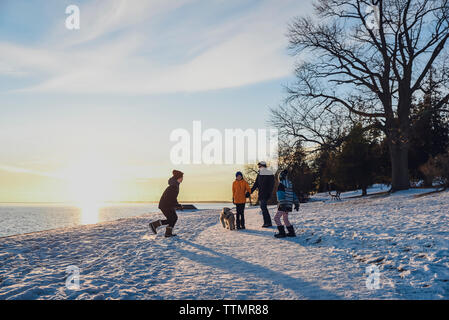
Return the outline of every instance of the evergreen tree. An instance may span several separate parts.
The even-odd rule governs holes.
[[[307,160],[307,155],[303,147],[298,142],[292,146],[285,144],[280,145],[279,150],[279,167],[289,169],[289,179],[292,181],[294,190],[299,197],[300,201],[303,202],[307,201],[309,195],[313,189],[313,175]]]
[[[426,185],[431,184],[423,173],[418,169],[431,158],[444,153],[449,148],[449,122],[447,116],[435,109],[435,105],[441,98],[441,94],[439,82],[434,79],[435,70],[431,71],[427,83],[424,89],[424,95],[422,99],[413,109],[410,143],[409,162],[410,173],[413,178],[420,179],[424,179]]]
[[[334,182],[335,170],[335,159],[336,149],[322,148],[317,154],[313,160],[311,165],[311,169],[313,173],[313,189],[317,192],[323,192],[330,191],[329,188],[330,184]]]
[[[360,124],[355,124],[351,129],[342,146],[341,151],[336,158],[335,175],[335,179],[338,185],[342,186],[346,189],[362,189],[362,195],[367,195],[367,188],[374,183],[375,173],[377,169],[375,151],[376,142],[370,141],[367,133]]]

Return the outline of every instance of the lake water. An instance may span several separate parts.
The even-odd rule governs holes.
[[[107,204],[102,206],[92,205],[79,206],[64,204],[0,204],[0,237],[52,229],[82,225],[115,220],[122,218],[137,216],[152,212],[160,212],[156,204],[134,204],[124,203],[122,204]],[[232,204],[226,203],[195,203],[194,205],[199,209],[220,209],[227,206],[232,208]]]

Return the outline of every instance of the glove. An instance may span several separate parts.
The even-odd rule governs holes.
[[[245,197],[248,198],[250,197],[250,193],[248,192],[246,192]]]
[[[299,203],[296,203],[294,206],[295,211],[299,211]]]
[[[232,199],[232,203],[235,204],[234,199],[233,197]]]

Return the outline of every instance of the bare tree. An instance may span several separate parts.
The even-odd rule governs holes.
[[[340,145],[344,139],[345,135],[345,128],[347,125],[348,115],[345,113],[336,113],[332,110],[323,111],[322,108],[299,97],[292,99],[289,98],[284,105],[271,109],[271,113],[270,124],[279,129],[279,142],[292,149],[296,149],[299,146],[303,147],[306,153],[315,153],[321,151],[334,149]]]
[[[258,173],[258,168],[256,163],[252,164],[249,164],[245,165],[244,169],[245,179],[251,187],[253,186],[256,180]],[[257,191],[251,195],[249,199],[250,203],[250,205],[257,204]]]
[[[302,112],[312,112],[319,117],[333,113],[359,116],[369,123],[379,126],[385,134],[389,148],[392,166],[392,190],[409,189],[408,155],[410,130],[410,115],[413,99],[422,93],[423,82],[432,66],[438,65],[438,69],[447,69],[447,50],[446,45],[449,38],[449,0],[316,0],[315,5],[316,19],[309,17],[298,17],[289,26],[289,37],[291,49],[306,60],[296,67],[297,82],[289,88],[289,101],[300,101],[299,105],[303,107]],[[442,109],[449,100],[447,91],[435,105],[435,111]]]

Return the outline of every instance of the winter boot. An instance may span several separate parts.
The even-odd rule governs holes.
[[[284,226],[278,226],[279,233],[275,234],[274,236],[277,238],[282,238],[286,237],[285,229]]]
[[[287,227],[288,232],[287,236],[290,237],[296,237],[295,231],[293,226],[292,225]]]
[[[162,225],[161,220],[156,220],[158,221],[151,222],[149,225],[150,228],[154,234],[157,234],[157,228],[161,226]]]
[[[165,237],[173,237],[178,235],[174,234],[173,233],[173,227],[168,227],[170,226],[166,227]]]

